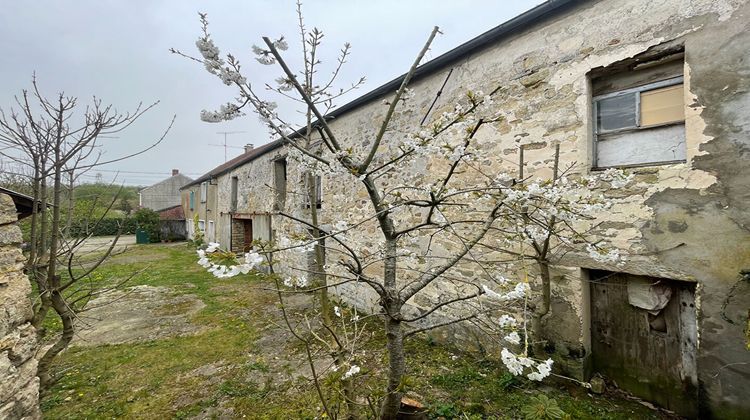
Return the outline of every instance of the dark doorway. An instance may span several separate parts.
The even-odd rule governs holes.
[[[253,231],[252,220],[246,218],[243,222],[243,252],[248,252],[252,249],[253,235]]]
[[[619,387],[637,396],[656,403],[687,417],[697,417],[697,372],[696,359],[697,325],[694,283],[620,273],[592,270],[590,274],[591,286],[591,343],[593,371],[601,374]]]

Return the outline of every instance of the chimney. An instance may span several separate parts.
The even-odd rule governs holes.
[[[253,150],[254,149],[254,145],[252,144],[246,144],[244,147],[244,152],[247,153]]]
[[[179,174],[179,169],[172,169],[172,176],[175,176]]]

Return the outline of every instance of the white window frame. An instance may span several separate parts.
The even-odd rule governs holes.
[[[675,122],[671,122],[643,127],[640,125],[641,121],[641,105],[640,94],[635,95],[635,127],[627,127],[610,130],[600,130],[598,120],[598,104],[601,100],[634,93],[639,93],[680,84],[684,84],[684,76],[676,77],[635,87],[596,96],[592,98],[593,143],[593,152],[594,162],[593,169],[603,169],[608,167],[598,166],[598,143],[607,139],[600,139],[600,136],[645,130],[673,125],[684,125],[684,120]],[[665,161],[651,162],[639,164],[623,165],[622,167],[652,166],[683,162],[686,160],[674,160],[670,161]]]
[[[198,227],[201,232],[205,233],[206,229],[205,231],[206,227],[205,220],[201,219],[199,219],[198,223]]]

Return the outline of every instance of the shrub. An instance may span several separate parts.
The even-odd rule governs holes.
[[[145,208],[141,208],[134,213],[133,218],[135,220],[137,228],[144,230],[149,234],[149,238],[151,242],[158,242],[160,237],[160,222],[159,213],[150,209]]]

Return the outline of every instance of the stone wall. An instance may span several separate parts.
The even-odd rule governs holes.
[[[31,287],[28,279],[22,271],[24,258],[21,252],[20,245],[22,239],[20,230],[16,223],[16,208],[10,196],[0,193],[0,419],[34,419],[41,418],[39,407],[39,381],[36,375],[37,362],[34,356],[38,348],[35,329],[30,323],[32,316],[31,302],[29,298]]]

